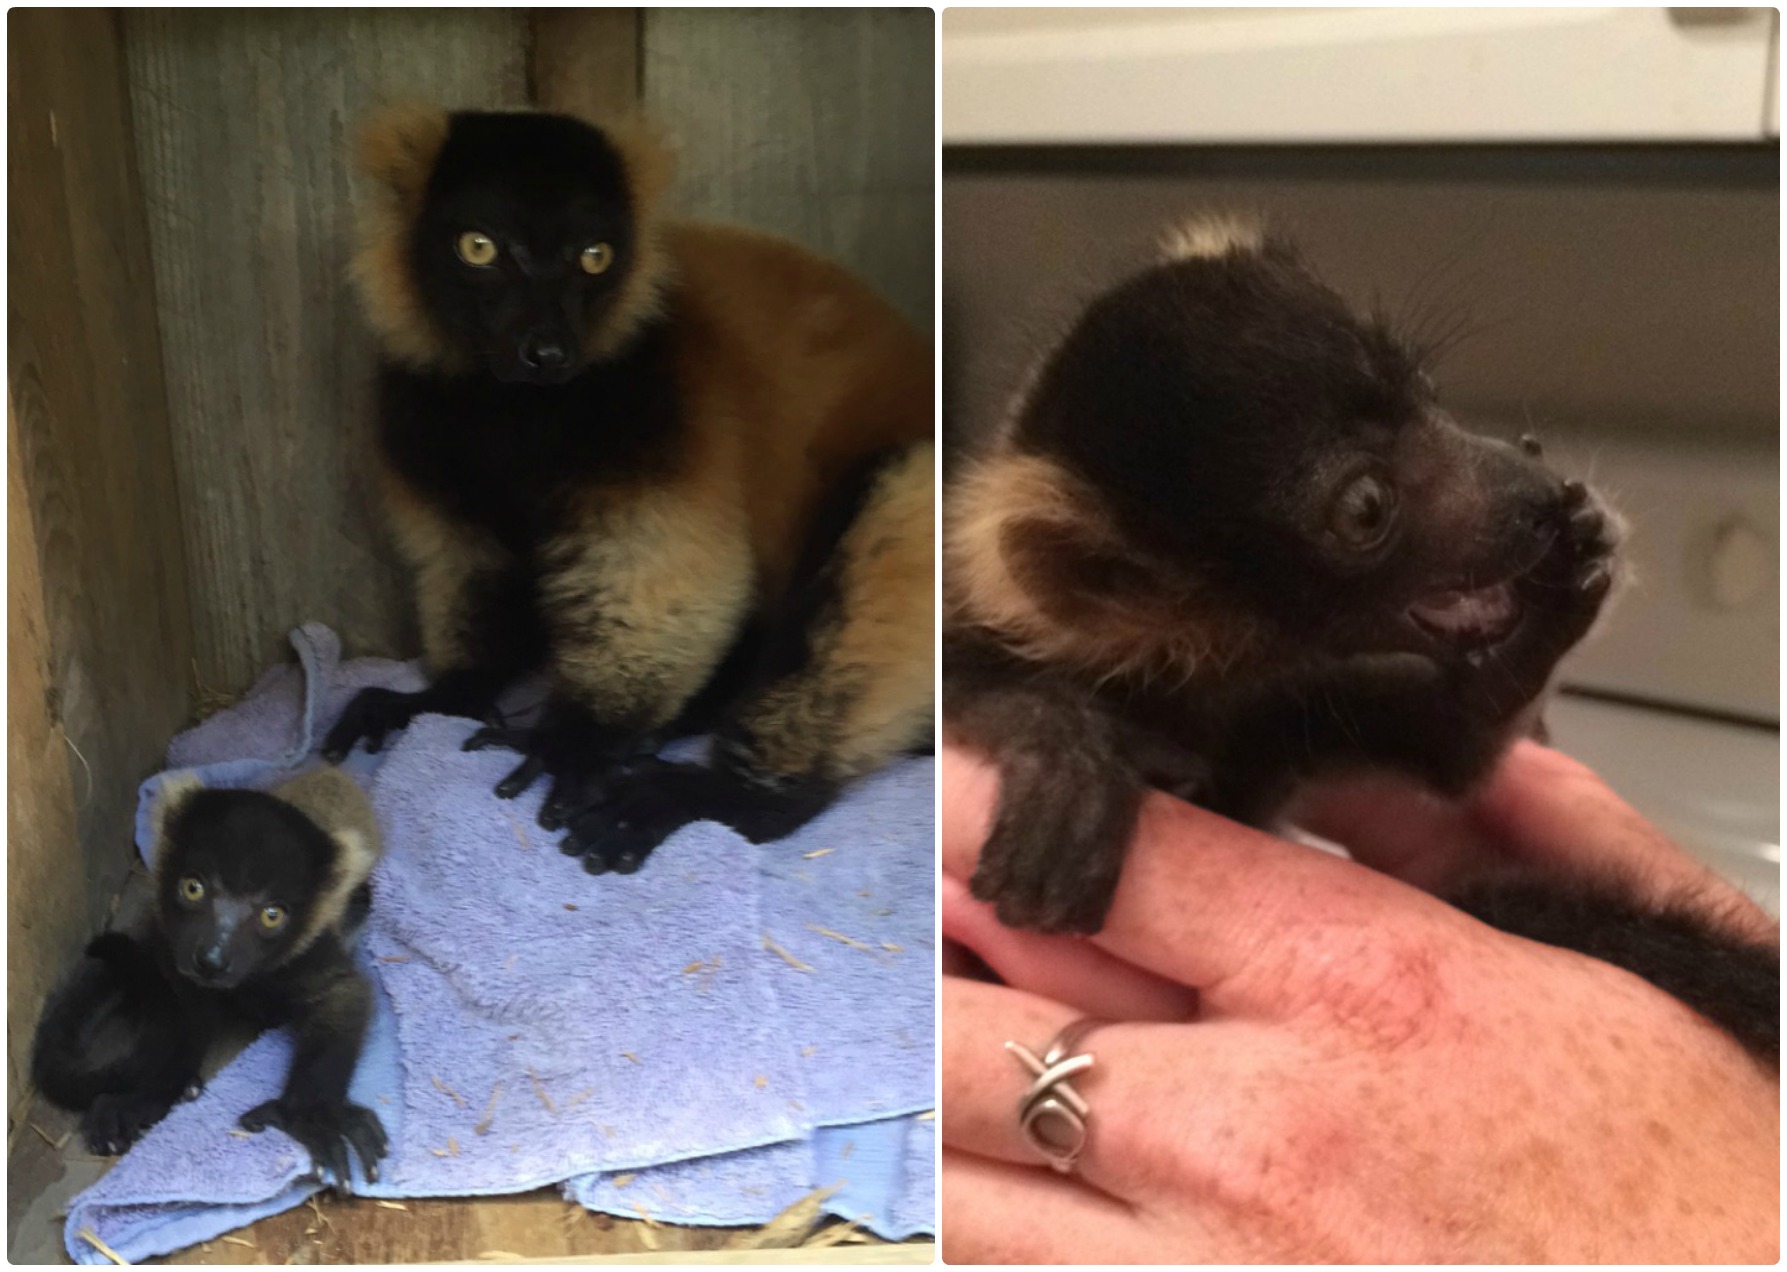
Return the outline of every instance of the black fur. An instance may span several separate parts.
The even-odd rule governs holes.
[[[407,694],[373,688],[359,694],[325,739],[323,754],[336,763],[362,738],[370,751],[380,750],[387,735],[426,712],[485,718],[506,684],[548,665],[550,646],[538,598],[541,546],[566,531],[572,497],[603,484],[624,485],[671,464],[679,453],[681,418],[670,371],[666,327],[658,322],[615,360],[593,364],[566,384],[551,387],[500,381],[484,371],[452,376],[416,372],[388,364],[380,368],[380,443],[385,461],[413,487],[456,519],[490,535],[506,550],[510,564],[475,584],[461,634],[467,648],[467,666],[449,670],[423,691]],[[612,738],[579,718],[564,724],[566,747],[621,751],[644,744],[637,731],[622,727]]]
[[[424,205],[413,236],[410,265],[429,308],[460,344],[484,357],[487,370],[499,379],[545,385],[562,383],[583,370],[582,337],[601,324],[637,258],[637,218],[622,158],[602,133],[567,117],[545,114],[457,112],[431,173]],[[469,227],[488,234],[502,253],[492,269],[471,268],[456,256],[453,243]],[[605,272],[586,276],[575,258],[582,248],[601,242],[614,249],[614,265]],[[522,347],[531,338],[561,347],[568,360],[560,367],[528,365]]]
[[[501,688],[529,672],[548,671],[567,647],[599,646],[602,632],[549,628],[542,601],[546,580],[564,577],[554,554],[568,541],[602,533],[589,511],[604,495],[681,477],[692,443],[677,355],[681,316],[676,279],[668,280],[659,304],[613,348],[590,352],[638,254],[640,230],[626,167],[602,133],[575,121],[549,115],[454,113],[412,236],[409,265],[428,313],[469,358],[470,369],[453,374],[382,363],[379,435],[382,459],[415,496],[453,524],[489,536],[508,562],[473,587],[457,639],[465,658],[418,694],[369,689],[356,697],[325,739],[323,756],[338,761],[361,739],[374,751],[418,712],[437,711],[489,719]],[[551,783],[538,818],[543,828],[567,831],[562,846],[594,872],[634,869],[663,834],[689,820],[717,816],[746,833],[785,823],[791,809],[818,810],[831,794],[763,792],[721,769],[697,778],[642,761],[672,737],[723,724],[742,700],[809,656],[810,626],[829,617],[836,600],[825,584],[835,552],[877,471],[870,464],[815,518],[805,559],[795,564],[787,605],[768,605],[760,593],[738,617],[726,654],[669,723],[596,712],[558,685],[533,724],[492,722],[465,745],[519,750],[525,758],[495,788],[499,797],[515,797],[544,775]],[[472,268],[456,256],[451,244],[470,225],[490,236],[502,253],[492,268]],[[541,331],[577,354],[558,370],[528,367],[518,350]],[[576,248],[596,240],[616,248],[615,268],[588,278],[576,266]],[[571,608],[610,624],[601,594]],[[682,812],[641,810],[673,796],[692,800]],[[610,843],[597,839],[597,828],[618,823]],[[604,805],[630,799],[628,814]]]
[[[636,871],[655,848],[679,828],[700,821],[721,822],[755,844],[783,839],[833,803],[838,788],[830,782],[810,780],[772,787],[753,783],[727,764],[722,753],[711,766],[642,757],[624,763],[614,771],[609,795],[572,818],[561,851],[582,859],[585,870],[595,875],[610,872],[626,874]]]
[[[1357,316],[1279,240],[1261,245],[1173,261],[1143,271],[1095,301],[1045,363],[1013,419],[978,458],[981,464],[1046,461],[1069,479],[1079,510],[1016,508],[997,539],[1004,568],[1056,633],[1082,633],[1081,651],[1114,630],[1158,631],[1160,663],[1113,645],[1110,664],[1002,627],[958,579],[944,638],[944,701],[949,727],[998,761],[1003,796],[971,888],[1010,925],[1095,932],[1108,912],[1143,791],[1156,786],[1253,825],[1267,826],[1304,779],[1341,768],[1397,768],[1449,796],[1463,795],[1530,721],[1557,662],[1587,632],[1612,584],[1613,529],[1591,492],[1548,471],[1530,438],[1518,447],[1461,432],[1438,406],[1418,351],[1401,344],[1381,321]],[[1710,963],[1692,989],[1691,961],[1622,935],[1635,912],[1585,903],[1553,910],[1581,922],[1535,922],[1544,939],[1611,958],[1697,1005],[1725,994]],[[1716,962],[1720,942],[1677,927],[1676,951],[1698,947]],[[978,491],[972,465],[945,505],[952,524],[967,516],[955,491]],[[1487,914],[1514,930],[1520,897],[1511,893]],[[1746,990],[1726,1020],[1761,1003]],[[1173,643],[1197,648],[1197,657],[1168,658]]]
[[[551,665],[552,649],[539,599],[545,546],[577,529],[571,501],[607,486],[622,489],[669,472],[684,454],[685,428],[673,358],[673,299],[607,358],[588,360],[580,353],[634,261],[637,229],[622,161],[599,131],[553,115],[457,112],[430,178],[424,209],[413,235],[410,267],[431,312],[476,359],[473,370],[453,375],[381,362],[379,440],[383,459],[416,493],[457,523],[492,536],[509,563],[473,590],[461,633],[467,659],[417,694],[364,690],[330,730],[321,753],[337,762],[362,738],[376,752],[389,734],[427,710],[487,719],[506,684]],[[521,750],[527,758],[496,787],[502,798],[515,797],[544,773],[554,780],[541,814],[542,826],[555,830],[607,790],[607,769],[623,756],[653,750],[670,733],[627,720],[604,719],[557,693],[531,727],[492,725],[468,740],[468,750],[496,746]],[[555,329],[575,359],[561,372],[533,373],[517,361],[518,342],[531,331]],[[487,231],[503,250],[497,267],[480,271],[457,259],[450,244],[469,225]],[[616,267],[593,278],[579,274],[572,249],[597,240],[616,247]],[[737,658],[723,662],[692,706],[711,718],[721,687],[738,684]],[[734,648],[755,634],[755,615],[745,615]]]
[[[198,1093],[202,1063],[235,1020],[266,1028],[291,1024],[297,1031],[297,1050],[281,1096],[242,1115],[244,1129],[283,1128],[306,1148],[324,1176],[345,1183],[350,1145],[372,1179],[387,1142],[375,1114],[346,1100],[370,1010],[370,987],[354,966],[348,941],[364,919],[371,897],[364,881],[339,879],[336,842],[293,806],[260,791],[201,790],[184,799],[169,816],[157,854],[157,898],[149,929],[139,936],[110,931],[93,940],[77,967],[47,1002],[33,1043],[32,1079],[51,1102],[81,1113],[83,1136],[95,1153],[120,1153],[163,1117],[176,1101]],[[303,945],[307,914],[332,885],[352,888],[343,918]],[[276,932],[261,925],[258,917],[270,906],[284,907],[286,917]],[[204,896],[195,901],[182,893],[186,880],[198,880]]]
[[[869,457],[832,491],[815,518],[794,570],[786,617],[772,629],[740,643],[713,683],[679,720],[679,731],[694,732],[717,726],[711,765],[677,764],[641,756],[611,773],[605,797],[567,821],[570,834],[561,846],[568,855],[579,855],[589,873],[633,873],[657,845],[682,826],[703,820],[720,822],[756,844],[784,838],[831,805],[840,790],[835,782],[815,778],[769,785],[747,765],[755,741],[740,723],[726,716],[710,716],[705,707],[720,697],[715,688],[736,682],[742,696],[800,671],[814,659],[817,635],[845,621],[839,589],[840,545],[862,512],[880,478],[904,453],[896,448]]]
[[[1773,1067],[1779,1064],[1780,955],[1778,946],[1739,939],[1687,904],[1661,907],[1642,903],[1607,885],[1546,878],[1491,881],[1464,888],[1449,898],[1459,908],[1493,927],[1536,941],[1580,952],[1638,974],[1725,1030],[1753,1054]]]

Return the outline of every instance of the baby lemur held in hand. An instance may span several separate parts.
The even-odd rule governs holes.
[[[1287,241],[1244,222],[1212,218],[1181,229],[1164,258],[1096,298],[1042,363],[1009,416],[957,469],[945,493],[943,694],[946,732],[989,754],[1001,770],[1002,797],[971,888],[1010,925],[1065,932],[1097,932],[1109,910],[1145,790],[1157,787],[1254,826],[1268,826],[1307,778],[1352,768],[1394,769],[1449,797],[1465,796],[1518,736],[1531,732],[1558,662],[1594,624],[1617,574],[1615,520],[1592,490],[1547,468],[1534,438],[1511,444],[1466,432],[1441,406],[1419,350],[1324,286]],[[1709,1014],[1763,1055],[1778,1050],[1778,950],[1750,948],[1709,924],[1659,916],[1614,888],[1570,880],[1477,886],[1456,899],[1489,923],[1625,965]]]

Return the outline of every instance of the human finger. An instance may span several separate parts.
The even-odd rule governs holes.
[[[1609,879],[1656,903],[1693,905],[1753,939],[1775,940],[1779,927],[1761,908],[1685,852],[1584,764],[1558,751],[1525,740],[1515,746],[1470,806],[1478,828],[1512,861],[1592,879]]]
[[[965,881],[971,876],[981,847],[990,831],[999,788],[997,767],[975,753],[945,742],[938,754],[942,792],[940,803],[939,840],[943,873]]]
[[[1047,1162],[1027,1140],[1020,1124],[1020,1102],[1036,1076],[1005,1044],[1016,1041],[1041,1057],[1053,1038],[1082,1015],[1070,1007],[1012,988],[949,978],[943,984],[941,1133],[945,1146],[1018,1166],[1043,1167]],[[1133,1159],[1124,1146],[1137,1121],[1135,1112],[1151,1103],[1146,1092],[1133,1088],[1138,1065],[1116,1058],[1115,1036],[1123,1026],[1108,1025],[1096,1030],[1074,1050],[1094,1056],[1093,1066],[1067,1080],[1072,1092],[1093,1109],[1086,1118],[1084,1146],[1076,1170],[1080,1179],[1099,1191],[1120,1197],[1135,1181],[1126,1169]]]
[[[1466,805],[1439,796],[1395,773],[1364,773],[1319,780],[1301,793],[1284,817],[1295,826],[1345,849],[1356,862],[1430,892],[1441,892],[1492,851]]]
[[[945,1147],[942,1155],[941,1230],[942,1257],[945,1264],[1045,1264],[1071,1262],[1153,1262],[1141,1248],[1134,1212],[1129,1206],[1045,1169],[1030,1168],[991,1161]]]
[[[1100,1024],[1077,1040],[1070,1053],[1090,1055],[1092,1064],[1066,1081],[1085,1106],[1085,1131],[1075,1175],[1101,1192],[1132,1202],[1182,1190],[1183,1180],[1209,1173],[1208,1153],[1253,1139],[1259,1125],[1273,1123],[1261,1114],[1286,1069],[1301,1064],[1278,1027],[1253,1020],[1183,1024],[1114,1021]],[[946,1147],[1019,1166],[1043,1166],[1044,1158],[1026,1139],[1020,1121],[1021,1103],[1036,1073],[1005,1045],[1015,1041],[1040,1058],[1063,1028],[1083,1017],[1071,1007],[1008,987],[952,978],[943,981],[941,1132]],[[1060,1134],[1064,1124],[1042,1126],[1043,1134]]]
[[[1221,1014],[1270,1013],[1275,1007],[1306,1000],[1310,988],[1299,979],[1310,966],[1319,971],[1333,961],[1311,957],[1310,933],[1341,932],[1350,940],[1381,929],[1389,916],[1401,924],[1415,921],[1422,906],[1435,914],[1447,912],[1437,902],[1397,881],[1328,853],[1252,829],[1155,791],[1144,799],[1114,902],[1094,944],[1125,962],[1198,991],[1202,1010]],[[939,754],[945,871],[964,879],[970,874],[996,798],[997,771],[967,751],[946,744]]]
[[[998,921],[992,905],[974,899],[965,883],[947,873],[939,881],[943,936],[971,950],[1007,985],[1048,997],[1088,1015],[1117,1020],[1185,1021],[1193,1017],[1197,1008],[1196,991],[1128,964],[1081,938],[1038,934],[1009,928]]]

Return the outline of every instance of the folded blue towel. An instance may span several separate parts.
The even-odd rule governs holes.
[[[353,1192],[384,1197],[505,1193],[558,1183],[568,1198],[595,1209],[694,1224],[760,1224],[817,1187],[837,1187],[826,1208],[893,1239],[933,1230],[935,1136],[923,1113],[934,1104],[933,776],[929,760],[905,761],[871,778],[787,841],[757,848],[712,822],[685,827],[636,876],[591,878],[534,821],[544,784],[515,802],[495,799],[490,788],[515,762],[510,753],[462,751],[472,721],[423,715],[376,757],[355,752],[346,768],[368,787],[386,839],[360,958],[381,991],[352,1096],[380,1113],[392,1145],[378,1183],[353,1179]],[[78,1261],[102,1262],[82,1227],[131,1260],[166,1253],[300,1203],[317,1188],[306,1154],[281,1133],[230,1134],[241,1111],[278,1092],[290,1047],[279,1031],[256,1040],[193,1102],[177,1108],[68,1209],[67,1248]],[[269,672],[244,701],[173,740],[169,762],[217,786],[267,786],[310,762],[323,731],[360,687],[418,688],[414,666],[371,659],[341,665],[335,634],[315,623],[293,633],[301,664]],[[137,838],[144,852],[163,774],[144,783]]]

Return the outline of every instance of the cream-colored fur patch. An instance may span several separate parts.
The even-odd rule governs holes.
[[[386,511],[400,556],[414,573],[414,583],[425,665],[433,675],[464,665],[468,659],[462,637],[469,616],[466,612],[471,582],[480,575],[498,572],[512,561],[490,534],[444,516],[435,505],[417,496],[403,479],[388,467],[381,466],[380,473]]]
[[[363,790],[351,777],[328,765],[310,770],[273,788],[270,793],[305,815],[334,840],[336,856],[330,876],[305,917],[305,925],[293,945],[294,954],[308,947],[324,932],[339,925],[355,889],[368,878],[380,855],[381,845],[376,817]]]
[[[448,112],[433,105],[407,103],[380,110],[366,121],[359,135],[358,166],[374,187],[358,209],[358,248],[350,269],[370,322],[390,357],[412,368],[454,370],[462,368],[464,360],[433,318],[416,284],[409,257],[413,227],[421,211],[430,173],[450,130]]]
[[[1098,552],[1115,558],[1134,557],[1093,494],[1052,459],[1010,452],[985,459],[961,476],[946,497],[944,556],[945,624],[977,628],[1022,658],[1075,668],[1105,678],[1126,675],[1187,679],[1207,663],[1230,666],[1255,642],[1252,626],[1202,612],[1196,590],[1161,570],[1158,589],[1144,593],[1114,589],[1072,598],[1090,617],[1068,623],[1049,612],[1048,598],[1029,591],[1013,571],[1012,554],[1027,532],[1063,531]]]
[[[1230,213],[1215,213],[1192,217],[1170,228],[1161,238],[1160,249],[1166,260],[1221,257],[1238,252],[1258,252],[1266,241],[1264,227],[1259,219]]]
[[[167,826],[174,816],[194,794],[205,789],[204,783],[193,773],[187,771],[172,774],[162,781],[159,795],[152,817],[152,838],[154,857],[153,865],[158,877],[166,859],[163,844]]]
[[[840,782],[879,768],[898,752],[923,740],[934,716],[934,594],[935,446],[921,443],[883,472],[835,552],[840,563],[838,621],[809,635],[813,656],[799,672],[774,685],[741,713],[754,745],[749,764],[762,772],[784,778],[821,777]]]
[[[572,533],[545,547],[542,604],[554,643],[554,670],[575,698],[603,717],[651,727],[669,721],[699,688],[723,656],[752,597],[753,572],[749,542],[737,501],[696,498],[694,490],[662,489],[597,493]]]

